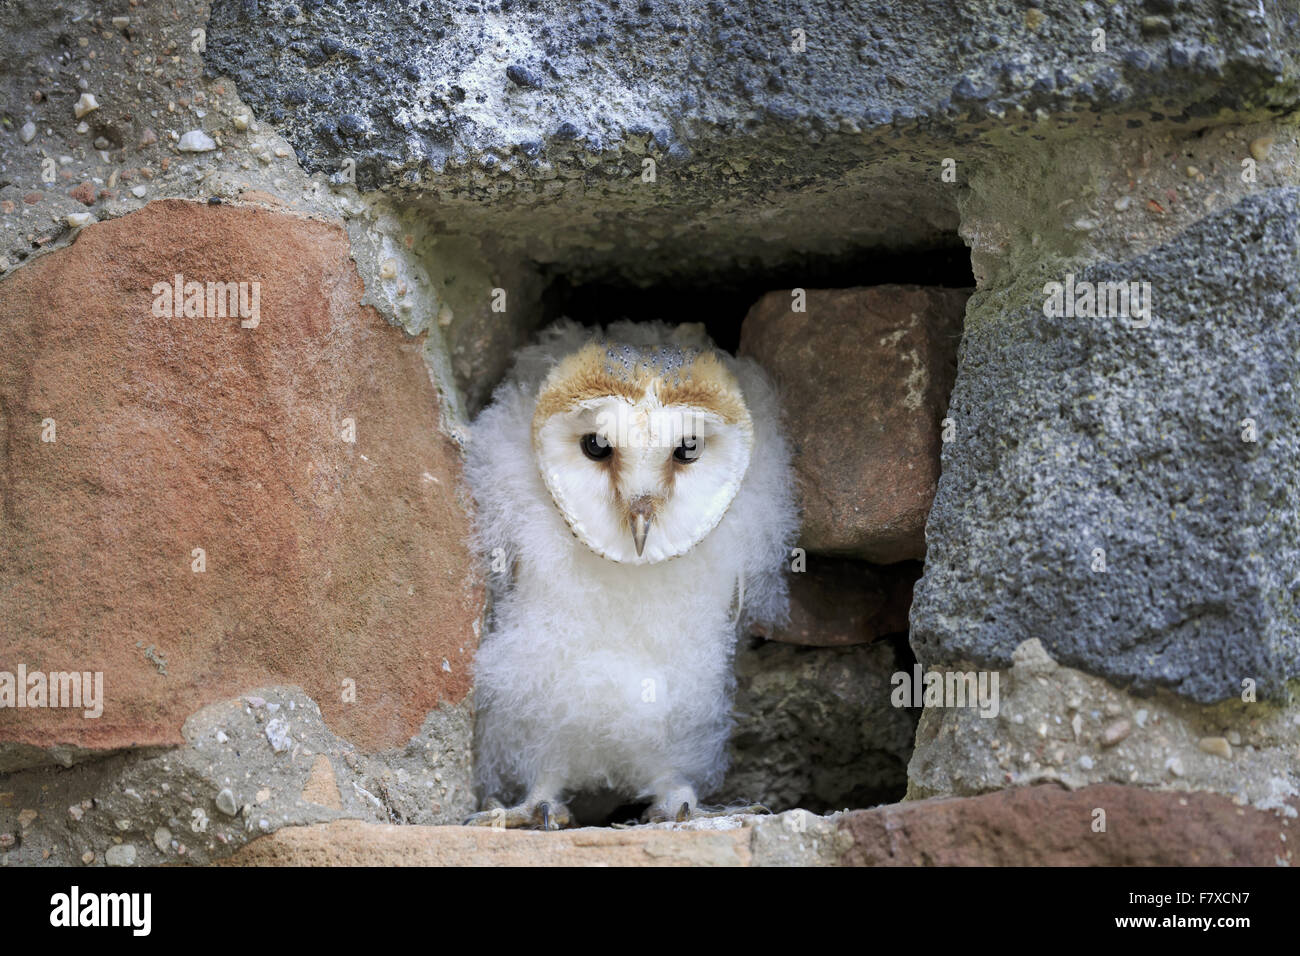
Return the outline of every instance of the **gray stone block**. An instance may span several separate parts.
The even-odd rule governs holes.
[[[1238,696],[1247,677],[1257,681],[1263,695],[1282,699],[1285,680],[1300,673],[1300,306],[1300,189],[1274,187],[1195,223],[1171,241],[1127,261],[1100,261],[1078,269],[1076,281],[1149,281],[1154,304],[1148,329],[1122,319],[1045,317],[1040,297],[1019,289],[972,299],[951,408],[959,438],[944,447],[942,480],[927,530],[927,564],[912,611],[912,647],[927,666],[967,659],[1004,667],[1021,641],[1039,637],[1055,660],[1142,691],[1164,686],[1203,704]],[[1243,440],[1247,418],[1254,422],[1258,441]],[[1096,548],[1104,551],[1105,571],[1096,570]]]

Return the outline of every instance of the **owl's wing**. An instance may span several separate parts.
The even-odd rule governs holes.
[[[730,364],[741,386],[754,426],[754,445],[751,462],[741,487],[719,529],[730,539],[725,543],[730,553],[738,556],[743,590],[740,619],[742,625],[763,624],[776,627],[788,622],[788,588],[786,574],[799,529],[797,494],[790,449],[783,431],[780,400],[775,384],[752,359],[741,358]]]
[[[509,586],[513,567],[519,553],[519,526],[512,502],[511,490],[522,479],[515,466],[517,461],[528,461],[528,442],[520,433],[527,416],[523,408],[524,391],[517,383],[507,382],[497,389],[491,402],[479,414],[472,424],[463,472],[475,502],[473,545],[478,557],[485,567],[490,590],[494,597]]]

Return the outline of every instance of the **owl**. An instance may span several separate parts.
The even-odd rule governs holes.
[[[618,322],[599,332],[562,319],[520,352],[510,374],[472,425],[465,473],[477,506],[476,543],[487,561],[492,611],[476,660],[476,782],[492,807],[469,818],[471,824],[556,829],[573,820],[567,802],[577,793],[603,793],[650,804],[647,821],[679,820],[703,813],[696,798],[719,785],[726,766],[737,635],[748,623],[780,623],[787,618],[786,565],[798,526],[795,490],[776,390],[758,364],[716,350],[701,325]]]

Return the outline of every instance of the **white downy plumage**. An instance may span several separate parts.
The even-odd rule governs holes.
[[[702,327],[619,321],[602,334],[563,319],[518,353],[515,367],[473,425],[466,474],[477,505],[476,544],[485,565],[506,569],[487,573],[494,609],[475,664],[477,701],[476,768],[483,795],[516,798],[539,793],[557,800],[579,791],[611,789],[630,799],[679,799],[682,785],[704,794],[720,783],[725,767],[734,683],[733,656],[738,631],[748,622],[780,622],[788,615],[785,571],[798,524],[789,451],[781,430],[778,397],[766,374],[754,362],[717,353],[738,383],[754,426],[749,466],[724,517],[694,547],[677,557],[648,564],[623,563],[599,556],[570,530],[539,470],[532,429],[539,391],[553,367],[594,339],[643,349],[667,345],[714,350]]]

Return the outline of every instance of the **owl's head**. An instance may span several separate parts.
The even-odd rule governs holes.
[[[655,563],[687,552],[712,531],[727,511],[748,469],[753,442],[753,425],[737,380],[714,352],[691,348],[591,344],[561,361],[541,387],[532,426],[533,444],[541,474],[558,508],[574,534],[593,551],[610,560],[634,564]]]

